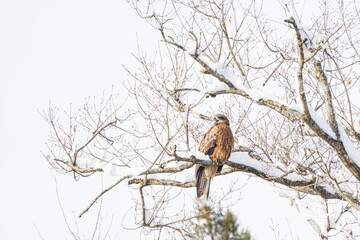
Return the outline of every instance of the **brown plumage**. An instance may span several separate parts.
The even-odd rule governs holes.
[[[213,126],[207,131],[203,138],[201,142],[198,150],[206,155],[209,155],[209,157],[212,161],[221,162],[225,161],[229,158],[233,148],[234,140],[232,132],[229,125],[229,120],[225,115],[221,114],[216,114],[214,118],[215,122]],[[205,194],[207,198],[208,198],[211,179],[216,175],[214,174],[221,172],[223,166],[203,166],[196,163],[195,170],[197,193],[197,197],[200,197]]]

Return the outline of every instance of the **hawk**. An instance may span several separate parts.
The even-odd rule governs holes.
[[[206,132],[201,142],[198,150],[206,155],[209,155],[210,160],[220,163],[225,161],[229,158],[233,148],[234,142],[234,138],[231,130],[229,125],[230,125],[228,118],[222,114],[216,114],[214,117],[215,124]],[[219,166],[203,166],[199,164],[195,164],[195,171],[196,181],[197,197],[199,198],[205,194],[207,198],[208,198],[211,179],[216,175],[214,174],[221,172],[223,165]]]

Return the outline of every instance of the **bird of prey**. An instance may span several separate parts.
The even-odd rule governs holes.
[[[201,142],[198,150],[206,155],[209,155],[210,160],[220,163],[225,161],[229,158],[233,148],[234,142],[234,138],[231,130],[229,125],[230,125],[228,118],[222,114],[216,114],[214,117],[215,124],[206,132]],[[209,194],[210,184],[211,180],[215,175],[217,173],[221,172],[223,165],[219,166],[203,166],[199,164],[196,164],[195,169],[197,196],[199,198],[204,195],[208,198]]]

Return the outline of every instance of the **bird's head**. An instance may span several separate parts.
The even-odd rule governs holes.
[[[224,123],[229,126],[229,124],[230,124],[228,119],[225,115],[221,114],[217,114],[214,116],[214,120],[216,125],[219,124]]]

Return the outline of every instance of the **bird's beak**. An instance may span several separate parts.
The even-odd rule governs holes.
[[[214,118],[215,123],[218,123],[219,121],[219,119],[215,117]]]

